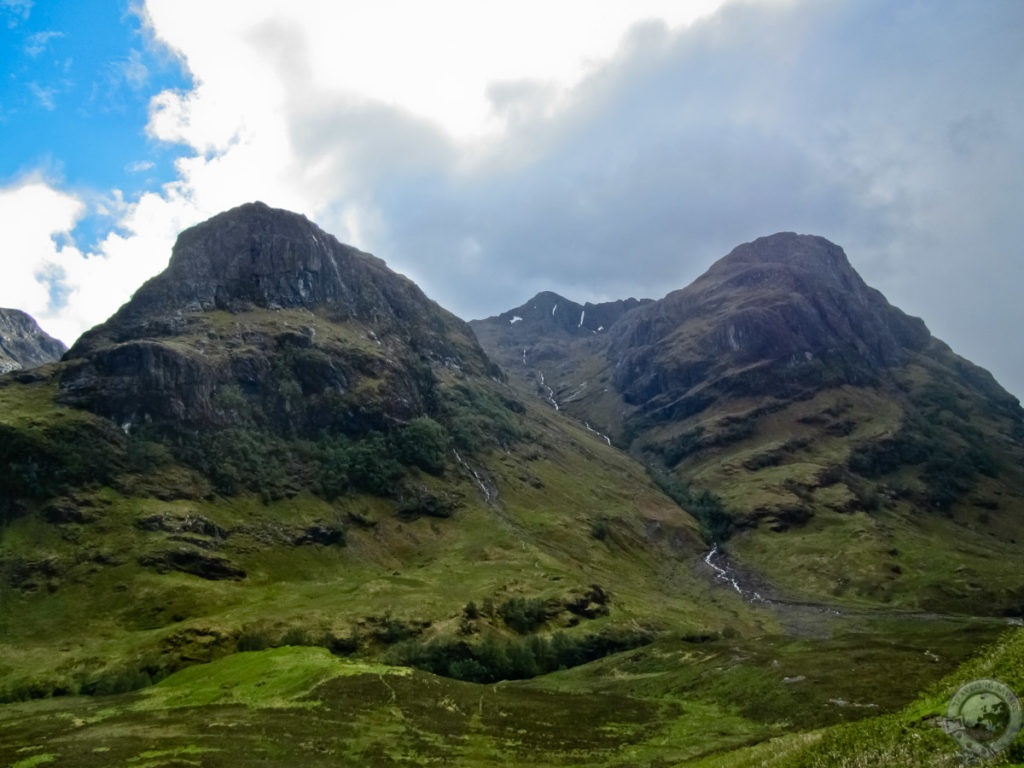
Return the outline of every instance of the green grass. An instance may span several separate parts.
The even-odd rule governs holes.
[[[134,708],[140,711],[232,704],[240,704],[250,708],[308,707],[317,705],[315,701],[301,701],[313,688],[334,677],[360,675],[408,675],[407,669],[340,659],[321,647],[282,647],[264,651],[234,654],[209,663],[183,669],[146,690]]]
[[[67,766],[161,765],[160,760],[190,760],[194,765],[291,766],[428,764],[554,766],[777,766],[938,765],[952,742],[927,719],[940,711],[959,682],[981,676],[996,676],[1014,686],[1024,685],[1024,632],[1017,632],[939,681],[939,675],[965,657],[969,649],[994,637],[994,626],[925,622],[867,627],[851,620],[837,627],[835,639],[795,641],[785,637],[697,642],[672,639],[533,680],[483,686],[444,679],[413,670],[333,657],[319,648],[291,647],[236,654],[179,672],[143,692],[118,696],[53,699],[0,706],[0,759],[30,757],[28,750]],[[879,706],[873,709],[836,706],[830,700],[865,701],[868,697]],[[941,666],[925,659],[922,646],[943,656]]]

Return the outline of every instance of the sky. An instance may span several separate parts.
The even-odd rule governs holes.
[[[1024,3],[1019,0],[466,0],[288,0],[138,0],[0,0],[0,306],[23,308],[66,344],[116,310],[143,281],[165,267],[178,231],[251,199],[301,212],[341,240],[379,256],[465,320],[497,314],[547,289],[579,302],[662,296],[686,285],[739,243],[782,230],[822,235],[842,246],[860,275],[965,357],[989,369],[1011,393],[1024,398],[1023,267],[1018,222],[1024,212]]]

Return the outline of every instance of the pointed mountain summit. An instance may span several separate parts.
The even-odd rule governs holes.
[[[737,247],[686,288],[673,292],[645,311],[637,312],[613,330],[609,353],[616,361],[615,383],[626,401],[652,414],[664,410],[666,418],[698,412],[716,396],[749,394],[791,397],[831,384],[874,383],[888,369],[906,362],[910,354],[923,350],[932,339],[923,322],[891,306],[880,292],[867,286],[850,264],[841,248],[820,237],[781,232]]]
[[[239,206],[180,233],[165,271],[145,283],[116,315],[86,335],[72,350],[72,357],[80,357],[104,338],[116,341],[148,334],[173,333],[184,314],[198,312],[297,309],[324,312],[337,322],[352,321],[415,335],[415,343],[428,344],[430,331],[442,336],[459,322],[428,299],[414,283],[388,269],[383,261],[342,243],[301,215],[257,202]]]
[[[772,582],[809,596],[850,594],[859,598],[909,599],[942,604],[966,600],[975,579],[950,578],[945,558],[958,559],[938,544],[919,562],[935,583],[925,589],[900,576],[907,564],[898,562],[925,530],[954,546],[970,540],[980,558],[986,547],[1005,546],[1005,557],[1021,557],[1018,542],[1024,542],[1024,409],[987,371],[961,358],[929,333],[923,321],[905,314],[862,280],[840,247],[819,236],[779,233],[738,246],[687,287],[624,312],[602,333],[568,337],[524,321],[508,328],[507,314],[472,323],[479,339],[517,386],[603,434],[659,474],[691,510],[702,509],[706,536],[721,541],[732,534],[729,548]],[[832,547],[863,533],[873,554],[847,552],[807,567],[791,560],[794,553]],[[998,604],[1024,606],[1024,584],[989,583]],[[987,569],[972,557],[963,572],[982,573]],[[886,576],[877,569],[889,559],[892,570]],[[871,520],[867,535],[858,514]]]
[[[329,391],[350,391],[357,380],[367,377],[385,381],[381,394],[392,403],[390,418],[410,418],[422,411],[426,394],[414,378],[421,365],[448,366],[483,375],[494,369],[466,324],[428,299],[414,283],[387,268],[383,261],[341,243],[301,215],[251,202],[181,232],[166,270],[144,284],[112,318],[83,335],[67,354],[69,365],[60,383],[64,403],[85,407],[128,425],[161,417],[203,423],[217,420],[220,412],[211,399],[221,386],[236,385],[251,394],[264,390],[282,359],[305,358],[294,372],[302,394],[320,397]],[[315,415],[300,426],[290,416],[282,419],[297,428],[315,429]]]
[[[28,369],[59,360],[67,349],[63,343],[45,333],[31,316],[20,310],[0,308],[0,373],[5,373],[13,370]]]
[[[581,305],[553,292],[545,291],[539,293],[521,306],[505,312],[493,319],[507,322],[511,333],[522,333],[524,329],[539,326],[550,330],[559,329],[574,336],[606,331],[625,312],[651,300],[628,299],[594,304],[590,302]]]

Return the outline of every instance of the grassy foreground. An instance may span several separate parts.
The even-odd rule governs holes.
[[[914,623],[881,621],[833,626],[832,638],[797,640],[777,636],[748,641],[662,639],[653,645],[531,680],[487,685],[460,682],[405,668],[338,658],[321,648],[287,647],[235,654],[181,671],[140,692],[110,696],[58,698],[0,706],[0,763],[18,768],[41,765],[167,768],[174,766],[378,766],[449,765],[472,766],[773,766],[958,766],[958,747],[936,725],[957,686],[977,677],[996,677],[1020,692],[1024,687],[1024,631],[1005,632],[993,623],[938,620]],[[1011,765],[1024,755],[1021,739],[994,764]],[[998,639],[964,662],[970,648]]]

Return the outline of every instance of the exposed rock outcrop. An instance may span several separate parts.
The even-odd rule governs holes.
[[[842,248],[820,237],[781,232],[740,246],[719,261],[693,283],[629,315],[613,329],[607,354],[615,365],[614,382],[626,401],[650,413],[665,410],[664,418],[684,417],[704,409],[711,399],[725,395],[762,394],[773,390],[783,397],[830,384],[871,384],[886,369],[906,362],[909,352],[922,350],[932,339],[923,322],[891,306],[880,292],[867,286],[849,263]]]
[[[45,333],[31,316],[17,309],[0,309],[0,373],[5,373],[13,370],[28,369],[59,360],[67,349],[63,343]]]
[[[180,234],[166,270],[146,283],[111,319],[83,335],[68,353],[61,377],[61,401],[91,410],[127,426],[161,419],[207,426],[232,420],[240,394],[261,410],[277,428],[294,432],[312,431],[348,413],[350,431],[364,431],[415,418],[429,407],[434,369],[449,367],[479,374],[497,373],[466,324],[427,298],[414,283],[388,269],[381,260],[343,244],[300,215],[254,202],[223,213]]]

